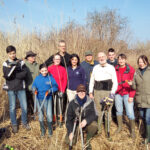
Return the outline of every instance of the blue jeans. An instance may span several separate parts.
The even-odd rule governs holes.
[[[140,115],[142,119],[146,121],[146,125],[150,125],[150,108],[139,108],[140,112]]]
[[[118,116],[122,116],[123,114],[123,104],[124,102],[126,113],[126,114],[130,120],[134,120],[135,119],[134,112],[134,108],[133,110],[134,104],[134,102],[130,103],[128,102],[129,96],[130,95],[124,95],[122,96],[118,94],[116,94],[115,97],[115,102],[116,112],[117,110],[116,115]]]
[[[45,100],[43,107],[42,107],[41,111],[39,110],[43,101],[41,100],[37,100],[37,106],[39,114],[39,120],[41,123],[44,119],[44,108],[46,112],[47,121],[50,122],[52,122],[53,115],[52,114],[52,100],[48,99],[50,100]]]
[[[22,121],[23,124],[27,124],[27,106],[26,95],[25,90],[13,91],[9,90],[8,92],[9,104],[10,117],[12,125],[17,125],[16,114],[16,99],[18,98],[19,100],[22,112],[22,113],[21,117]]]

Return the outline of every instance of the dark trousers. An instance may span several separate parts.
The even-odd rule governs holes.
[[[26,91],[27,101],[27,110],[28,114],[33,115],[34,107],[34,97],[35,97],[33,93],[31,93],[33,92],[28,90]]]

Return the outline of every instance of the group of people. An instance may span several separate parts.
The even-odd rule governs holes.
[[[89,50],[85,52],[85,60],[81,63],[78,54],[68,54],[66,51],[66,44],[64,40],[59,40],[58,47],[59,51],[55,54],[49,57],[50,58],[40,65],[36,61],[36,54],[31,51],[27,52],[24,60],[21,60],[16,57],[16,48],[11,45],[6,48],[6,52],[8,55],[8,59],[3,64],[3,71],[6,82],[2,89],[7,90],[9,101],[9,110],[13,133],[18,133],[18,126],[16,118],[16,98],[20,99],[19,100],[22,112],[21,116],[22,122],[22,126],[27,130],[31,129],[27,121],[27,114],[34,115],[37,106],[41,132],[41,137],[45,136],[44,117],[44,110],[46,111],[48,130],[48,136],[51,137],[53,133],[53,126],[55,122],[61,127],[65,119],[66,129],[67,127],[66,143],[74,140],[75,141],[77,133],[73,126],[77,123],[79,127],[87,132],[86,140],[87,144],[87,149],[91,149],[90,140],[96,133],[102,133],[103,117],[104,112],[105,114],[104,120],[106,137],[108,137],[109,128],[111,121],[113,104],[115,104],[118,127],[115,133],[116,134],[120,133],[122,129],[123,104],[124,104],[127,115],[129,119],[131,138],[136,139],[135,130],[134,100],[134,98],[139,109],[141,118],[146,126],[146,144],[150,143],[150,82],[149,78],[150,74],[150,68],[147,56],[143,55],[139,56],[137,63],[139,68],[135,71],[133,67],[127,63],[127,56],[124,54],[119,54],[117,58],[114,48],[110,48],[107,55],[103,52],[98,52],[98,61],[94,60],[93,53]],[[66,104],[68,99],[68,105]],[[108,103],[107,100],[111,100]]]

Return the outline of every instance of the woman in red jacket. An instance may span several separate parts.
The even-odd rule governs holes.
[[[132,89],[128,83],[128,81],[133,80],[134,72],[135,72],[134,68],[130,66],[130,65],[125,62],[127,62],[127,58],[125,54],[119,54],[118,57],[118,65],[115,67],[117,76],[118,84],[118,88],[116,92],[115,98],[115,102],[116,112],[118,124],[118,128],[116,132],[117,133],[119,133],[121,131],[122,127],[122,122],[123,108],[123,104],[124,102],[126,113],[126,114],[128,117],[130,122],[131,136],[133,138],[135,138],[135,120],[134,111],[133,106],[134,108],[134,104],[133,100],[135,95],[135,91]]]
[[[58,120],[60,120],[59,124],[61,127],[62,121],[62,113],[66,112],[65,111],[66,97],[65,91],[67,86],[67,73],[66,69],[62,66],[60,65],[61,61],[61,56],[59,54],[55,54],[53,58],[53,65],[49,66],[48,68],[48,72],[53,76],[56,81],[58,85],[58,92],[56,94],[57,99],[56,103],[57,119]],[[59,104],[59,100],[60,98],[60,102]],[[61,106],[61,111],[60,109]],[[60,107],[59,105],[60,103]]]

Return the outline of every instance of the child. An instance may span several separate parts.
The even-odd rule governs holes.
[[[18,132],[16,116],[16,98],[18,97],[22,111],[21,120],[22,118],[23,127],[27,129],[25,130],[30,130],[30,128],[28,124],[27,123],[27,106],[25,90],[25,78],[27,73],[27,69],[23,61],[16,58],[16,48],[13,46],[11,45],[6,48],[6,51],[8,55],[8,60],[6,60],[3,64],[3,68],[4,78],[6,79],[6,83],[4,87],[3,86],[4,90],[7,90],[9,101],[9,109],[12,128],[13,133],[17,133]]]
[[[48,70],[46,64],[41,64],[39,68],[40,70],[40,75],[37,76],[34,81],[32,87],[33,91],[37,90],[37,106],[39,114],[39,119],[41,131],[41,136],[42,138],[45,134],[44,121],[43,123],[44,118],[43,113],[44,115],[44,108],[46,111],[47,121],[48,125],[48,129],[49,137],[53,136],[52,135],[52,103],[52,94],[58,90],[58,86],[55,80],[51,75],[49,77]],[[42,104],[42,102],[43,103],[43,107]],[[44,101],[44,104],[43,102]]]

